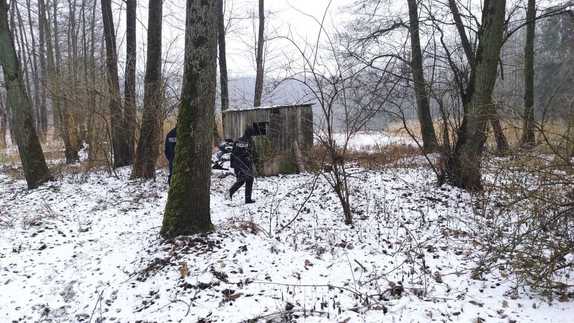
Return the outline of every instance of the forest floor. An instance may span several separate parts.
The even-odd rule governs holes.
[[[104,171],[71,172],[56,181],[29,192],[23,180],[0,173],[0,322],[350,322],[571,322],[574,303],[548,300],[527,289],[516,289],[515,277],[499,272],[485,273],[480,281],[471,278],[478,257],[477,252],[475,199],[467,193],[448,186],[437,187],[433,172],[421,163],[411,162],[377,170],[350,168],[354,226],[346,226],[336,196],[322,178],[307,174],[259,178],[255,181],[254,204],[243,205],[242,189],[232,202],[224,201],[224,192],[235,181],[229,172],[217,171],[212,176],[212,220],[216,228],[214,233],[166,241],[158,235],[167,196],[166,173],[160,170],[156,181],[129,180],[129,168],[119,169],[116,177]]]

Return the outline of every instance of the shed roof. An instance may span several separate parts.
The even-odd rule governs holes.
[[[305,103],[301,104],[283,105],[264,106],[256,107],[241,108],[235,109],[229,109],[225,111],[222,112],[224,113],[239,112],[248,111],[252,111],[269,109],[269,110],[286,108],[303,107],[310,107],[314,104],[312,103]]]

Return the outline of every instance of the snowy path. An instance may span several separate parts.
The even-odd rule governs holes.
[[[536,297],[531,299],[523,294],[518,299],[511,297],[512,279],[492,276],[480,281],[470,280],[470,271],[473,267],[472,242],[469,238],[472,199],[456,189],[436,188],[428,171],[421,169],[397,169],[379,172],[356,169],[353,181],[355,227],[344,226],[335,196],[322,181],[291,226],[279,232],[281,227],[293,219],[311,188],[313,175],[299,175],[258,179],[255,185],[255,205],[243,206],[239,197],[228,205],[223,200],[223,191],[233,182],[233,177],[220,178],[218,173],[213,177],[212,217],[217,233],[166,243],[158,237],[166,194],[163,173],[156,182],[127,181],[128,169],[121,169],[119,180],[106,174],[72,175],[31,192],[24,190],[24,183],[0,176],[0,322],[86,322],[100,319],[109,322],[240,322],[256,318],[279,321],[291,319],[298,322],[426,322],[430,321],[475,322],[479,318],[492,322],[568,322],[574,308],[572,303],[555,303],[551,306]]]

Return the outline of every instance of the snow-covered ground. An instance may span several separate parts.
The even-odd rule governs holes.
[[[488,274],[484,280],[471,280],[475,247],[468,233],[472,231],[473,201],[469,194],[449,187],[436,188],[433,174],[426,168],[398,168],[378,171],[352,170],[354,227],[345,226],[336,197],[321,178],[315,183],[313,174],[258,178],[255,184],[255,204],[245,206],[239,193],[232,203],[224,201],[223,193],[234,180],[224,172],[214,173],[212,184],[212,220],[216,227],[215,233],[166,242],[158,236],[167,195],[165,173],[160,171],[156,182],[131,181],[128,169],[120,169],[117,178],[103,172],[72,175],[28,192],[24,182],[0,174],[0,322],[340,322],[571,322],[574,304],[548,301],[525,291],[513,294],[513,278]]]

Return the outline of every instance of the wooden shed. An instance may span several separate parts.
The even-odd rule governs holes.
[[[242,136],[247,126],[254,126],[262,130],[264,134],[254,137],[259,158],[258,173],[265,176],[294,173],[304,170],[304,157],[307,151],[313,147],[313,115],[312,104],[303,104],[301,105],[286,105],[226,110],[223,114],[223,120],[224,138],[236,139]]]

